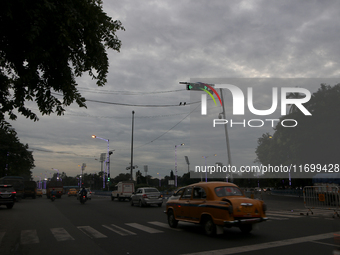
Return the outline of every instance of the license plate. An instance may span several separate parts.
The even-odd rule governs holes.
[[[245,207],[244,208],[244,212],[248,213],[252,212],[252,208],[250,205],[249,207],[247,206]]]

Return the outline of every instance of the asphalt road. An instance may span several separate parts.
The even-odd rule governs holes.
[[[316,210],[313,215],[306,216],[307,211],[304,207],[303,198],[291,197],[284,197],[264,194],[263,198],[268,206],[267,215],[271,220],[258,224],[257,228],[251,234],[245,235],[236,228],[225,229],[224,234],[211,238],[206,236],[200,225],[185,223],[179,223],[178,229],[170,229],[167,224],[166,216],[163,212],[165,207],[131,207],[129,202],[110,201],[110,197],[103,197],[93,196],[92,200],[83,205],[74,197],[65,196],[52,202],[44,197],[35,199],[27,199],[17,202],[11,211],[0,205],[0,254],[26,254],[30,255],[47,254],[51,255],[60,254],[147,254],[242,254],[246,255],[261,254],[332,254],[337,247],[334,237],[334,233],[340,234],[340,218],[333,218],[332,212]]]

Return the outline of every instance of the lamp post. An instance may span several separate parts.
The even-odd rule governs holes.
[[[179,145],[175,145],[175,187],[177,187],[177,146],[182,146],[185,144],[183,143]]]
[[[207,160],[208,156],[203,156],[201,157],[205,159],[205,177],[207,183],[207,163],[206,158]],[[215,156],[217,156],[217,154],[212,155]]]
[[[133,178],[133,141],[134,125],[134,116],[135,112],[133,110],[132,113],[132,128],[131,143],[131,156],[130,171],[130,179],[132,182]]]
[[[109,139],[105,139],[100,137],[95,136],[97,135],[92,135],[92,138],[95,138],[103,140],[107,142],[107,162],[106,160],[107,168],[107,173],[109,179],[110,177],[110,156],[109,143]],[[105,188],[105,173],[103,170],[103,188]]]
[[[159,187],[161,187],[161,177],[159,173],[156,174],[159,176]]]
[[[56,170],[57,172],[57,181],[59,181],[59,170],[54,168],[52,168],[52,170]]]

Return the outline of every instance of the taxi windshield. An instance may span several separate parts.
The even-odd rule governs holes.
[[[215,189],[215,192],[218,197],[231,196],[243,196],[243,195],[240,189],[236,187],[224,186],[220,187],[216,187]]]

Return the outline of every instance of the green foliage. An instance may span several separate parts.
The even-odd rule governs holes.
[[[14,129],[0,122],[0,177],[7,175],[21,176],[25,178],[25,180],[31,180],[31,169],[34,168],[34,159],[31,151],[28,151],[29,148],[27,144],[25,145],[20,142]]]
[[[49,0],[2,0],[0,4],[0,103],[0,120],[4,120],[4,113],[8,114],[10,119],[16,119],[15,109],[20,113],[30,119],[38,120],[37,115],[25,106],[25,101],[35,101],[43,115],[55,112],[60,116],[65,111],[64,107],[69,105],[75,101],[81,107],[86,107],[85,100],[78,91],[76,87],[76,78],[87,72],[96,82],[98,86],[103,86],[107,82],[108,65],[107,48],[119,51],[122,43],[115,34],[117,30],[125,30],[120,21],[114,21],[103,12],[101,0],[63,0],[59,1]],[[64,100],[57,99],[55,92],[59,92]]]
[[[255,162],[274,165],[285,165],[322,164],[320,165],[339,163],[340,139],[339,131],[340,123],[340,84],[336,85],[332,87],[328,85],[322,84],[317,92],[313,93],[311,100],[303,105],[311,112],[312,116],[305,116],[300,110],[295,110],[280,119],[281,122],[284,119],[295,119],[298,123],[297,127],[291,128],[284,127],[279,124],[274,128],[275,132],[271,139],[268,134],[264,134],[258,141],[258,146],[256,150],[257,158]],[[309,176],[315,175],[315,172]]]

